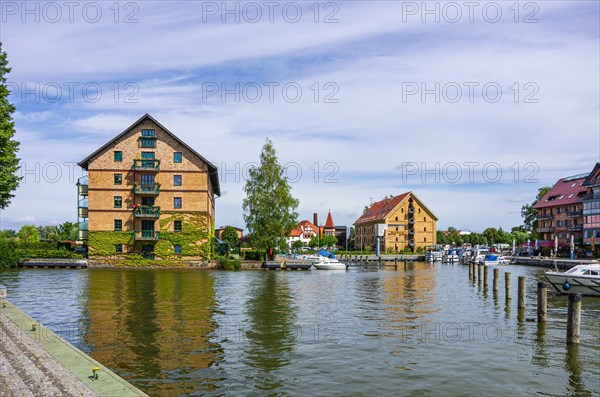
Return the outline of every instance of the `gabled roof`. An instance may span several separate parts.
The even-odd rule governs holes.
[[[583,199],[583,195],[586,193],[587,189],[583,184],[589,174],[579,175],[559,179],[553,187],[539,200],[534,204],[533,208],[537,209],[581,203]]]
[[[147,113],[134,123],[97,150],[77,164],[87,171],[89,162],[92,158],[99,154],[115,143],[124,136],[137,125],[147,118],[157,125],[179,143],[207,164],[210,178],[214,192],[217,196],[221,196],[218,174],[218,168],[213,164],[180,139],[168,129]]]
[[[436,221],[438,220],[437,216],[412,192],[407,192],[400,195],[386,198],[371,205],[354,224],[374,221],[383,220],[409,196],[412,196],[414,200],[418,201],[421,206],[427,210]]]
[[[229,225],[226,226],[222,226],[214,230],[217,230],[215,231],[221,230],[223,230],[227,227],[231,227],[239,231],[243,231],[245,229],[236,227]]]
[[[595,166],[591,172],[585,180],[583,184],[583,186],[590,186],[598,184],[597,180],[600,176],[600,162],[597,162]]]
[[[335,226],[332,217],[331,213],[329,211],[325,225],[325,228],[335,228]]]

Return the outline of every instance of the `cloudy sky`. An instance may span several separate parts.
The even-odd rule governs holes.
[[[455,227],[479,231],[488,226],[508,228],[520,224],[520,207],[533,199],[539,187],[553,184],[558,178],[590,171],[600,158],[599,3],[595,1],[499,2],[414,2],[370,1],[324,2],[203,2],[199,1],[75,2],[0,1],[0,37],[13,69],[8,78],[16,110],[15,119],[24,179],[10,207],[1,213],[1,228],[17,228],[26,223],[55,224],[76,218],[76,191],[73,182],[83,173],[75,164],[148,112],[219,167],[223,195],[217,199],[217,224],[243,226],[241,206],[245,171],[257,158],[266,137],[272,139],[290,177],[302,219],[318,211],[323,222],[329,208],[337,225],[353,224],[368,202],[412,190],[440,217],[438,228]]]

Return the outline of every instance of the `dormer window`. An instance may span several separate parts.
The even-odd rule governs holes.
[[[142,129],[142,136],[138,139],[139,147],[144,148],[155,148],[156,146],[156,141],[155,130],[153,129]]]

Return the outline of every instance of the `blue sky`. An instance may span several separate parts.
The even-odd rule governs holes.
[[[461,2],[427,2],[427,14],[422,2],[363,1],[313,2],[275,2],[271,22],[267,2],[227,2],[231,13],[225,14],[222,2],[120,2],[116,8],[112,2],[79,2],[70,10],[61,2],[27,2],[1,2],[0,37],[14,71],[7,78],[12,83],[17,139],[21,141],[24,180],[11,206],[1,213],[2,228],[17,228],[26,223],[55,224],[76,218],[74,178],[82,173],[75,164],[148,112],[227,173],[221,175],[223,197],[217,198],[217,225],[231,224],[242,227],[243,168],[256,160],[266,137],[274,140],[281,163],[288,164],[294,195],[299,198],[301,218],[311,219],[314,211],[324,221],[329,208],[337,225],[354,223],[366,203],[412,190],[440,217],[438,228],[451,226],[478,231],[488,226],[509,227],[520,224],[520,206],[533,200],[538,188],[565,176],[589,171],[600,158],[599,3],[590,1],[506,2],[475,2],[471,10]],[[254,6],[260,6],[263,16],[257,17]]]

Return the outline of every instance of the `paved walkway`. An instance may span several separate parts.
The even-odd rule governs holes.
[[[0,311],[0,393],[1,397],[10,396],[19,397],[32,396],[98,396],[92,390],[53,357]]]

